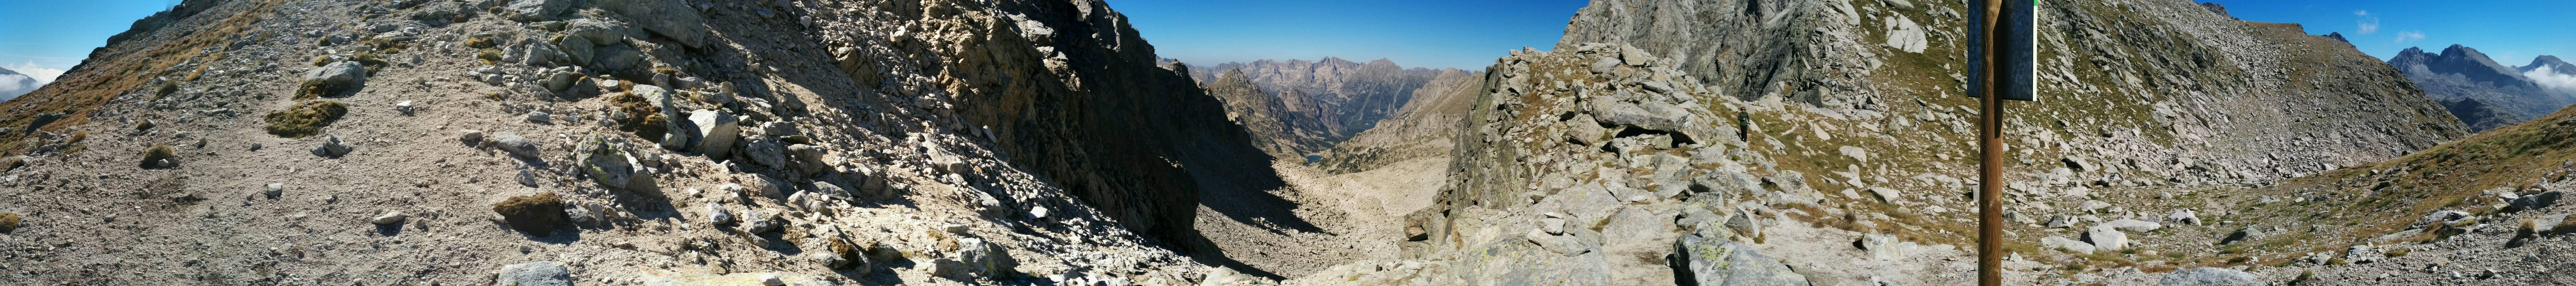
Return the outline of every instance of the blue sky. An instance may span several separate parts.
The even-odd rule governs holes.
[[[1508,50],[1526,46],[1547,49],[1560,37],[1566,20],[1588,0],[1373,0],[1255,1],[1164,0],[1111,0],[1110,5],[1124,13],[1163,56],[1203,64],[1264,59],[1316,59],[1331,55],[1357,61],[1387,58],[1410,67],[1481,69]],[[2576,0],[2505,0],[2440,2],[2365,0],[2223,1],[2237,17],[2252,21],[2302,23],[2312,35],[2343,31],[2362,52],[2384,59],[2404,48],[2418,46],[2433,50],[2455,43],[2476,47],[2508,65],[2521,65],[2540,54],[2576,57],[2576,31],[2566,19],[2576,19]],[[0,0],[0,37],[0,67],[32,74],[71,68],[109,36],[127,29],[132,21],[176,4],[177,0]]]
[[[0,67],[45,78],[43,74],[49,70],[54,73],[66,70],[79,63],[93,49],[104,45],[106,38],[129,28],[134,21],[176,5],[177,0],[0,0]]]
[[[1509,51],[1526,46],[1548,51],[1562,35],[1568,19],[1589,1],[1579,0],[1321,0],[1297,1],[1160,0],[1108,0],[1113,9],[1122,12],[1162,56],[1204,66],[1231,61],[1304,59],[1309,61],[1331,56],[1363,62],[1384,57],[1407,67],[1482,69]]]
[[[2228,8],[2233,16],[2249,21],[2301,23],[2309,34],[2343,33],[2361,51],[2385,60],[2408,47],[2421,47],[2434,54],[2454,43],[2477,49],[2504,65],[2521,66],[2540,55],[2554,55],[2564,58],[2576,57],[2576,25],[2576,1],[2562,0],[2410,1],[2366,0],[2342,1],[2236,1],[2216,0]]]

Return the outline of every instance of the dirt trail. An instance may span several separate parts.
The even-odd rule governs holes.
[[[1443,157],[1411,160],[1364,172],[1334,175],[1316,168],[1288,161],[1277,161],[1272,164],[1290,186],[1269,192],[1286,200],[1289,205],[1275,207],[1292,208],[1296,221],[1282,221],[1258,216],[1246,217],[1223,213],[1203,204],[1225,203],[1230,198],[1206,195],[1195,225],[1204,237],[1224,252],[1226,258],[1280,277],[1300,277],[1336,265],[1367,259],[1392,259],[1400,252],[1397,244],[1403,234],[1403,216],[1430,205],[1446,174],[1449,160]]]

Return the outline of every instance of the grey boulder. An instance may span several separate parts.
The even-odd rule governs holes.
[[[2164,276],[2156,285],[2161,286],[2256,286],[2265,285],[2255,275],[2241,271],[2223,268],[2201,267],[2172,272]]]
[[[351,152],[351,148],[341,143],[341,141],[336,135],[329,136],[325,141],[318,143],[310,152],[317,156],[332,158],[339,158]]]
[[[514,133],[508,132],[500,132],[490,136],[490,143],[495,145],[496,148],[511,154],[526,158],[539,158],[538,147],[532,141]]]
[[[1780,263],[1776,259],[1756,252],[1749,246],[1730,241],[1701,238],[1695,235],[1684,235],[1680,240],[1678,253],[1684,268],[1677,272],[1676,280],[1694,282],[1698,285],[1711,286],[1805,286],[1810,285],[1808,278]]]
[[[519,0],[511,2],[504,9],[512,13],[509,18],[524,22],[547,21],[564,12],[573,4],[574,0]]]
[[[495,286],[567,286],[572,285],[572,280],[566,267],[560,263],[549,261],[542,261],[530,263],[507,265],[496,276]]]
[[[326,83],[338,86],[347,87],[364,81],[368,76],[367,72],[363,65],[353,61],[340,61],[310,70],[305,75],[305,80],[320,80]]]

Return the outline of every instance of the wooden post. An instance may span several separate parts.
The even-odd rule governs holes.
[[[2032,0],[1971,0],[1969,65],[1972,80],[1968,82],[1969,96],[1980,97],[1979,139],[1981,151],[1981,164],[1977,197],[1979,211],[1978,258],[1978,286],[2001,286],[2002,258],[2008,254],[2002,251],[2004,218],[2000,194],[2005,181],[2003,174],[2005,146],[2002,137],[2005,114],[2003,105],[2006,100],[2036,101],[2035,83],[2032,79],[2036,61],[2035,16],[2037,2]]]

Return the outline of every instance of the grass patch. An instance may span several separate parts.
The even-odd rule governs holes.
[[[466,46],[479,49],[489,49],[497,46],[497,43],[493,37],[487,36],[482,37],[474,37],[468,38],[465,42]]]
[[[209,66],[205,65],[201,65],[189,74],[182,79],[185,81],[194,81],[200,79]]]
[[[310,79],[301,83],[294,98],[297,100],[307,100],[320,98],[338,94],[344,92],[350,87],[343,84],[335,84],[323,79]]]
[[[476,52],[476,58],[486,65],[499,65],[499,63],[503,58],[502,51],[497,49],[486,48]]]
[[[309,101],[284,111],[271,112],[264,117],[267,124],[265,128],[270,134],[287,138],[301,138],[317,133],[324,127],[345,115],[347,111],[346,105],[336,101]]]
[[[0,211],[0,233],[12,232],[21,225],[21,217],[17,213],[11,212]]]

